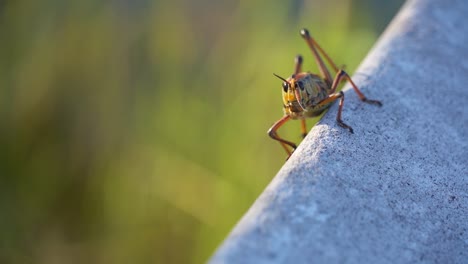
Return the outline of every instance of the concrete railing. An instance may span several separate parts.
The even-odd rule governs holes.
[[[335,118],[338,105],[333,105],[329,111],[312,130],[293,155],[211,258],[210,263],[468,263],[468,5],[466,1],[410,0],[402,9],[359,68],[354,80],[368,97],[381,100],[384,106],[380,108],[360,102],[348,84],[345,88],[346,100],[342,119],[354,128],[354,135],[336,125]]]

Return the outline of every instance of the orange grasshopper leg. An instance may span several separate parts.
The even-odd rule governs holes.
[[[298,73],[302,72],[302,65],[303,59],[301,55],[297,55],[295,58],[294,63],[295,61],[295,67],[294,74],[300,74]]]
[[[339,126],[340,126],[349,130],[350,133],[354,133],[352,127],[348,125],[343,122],[341,116],[344,103],[344,94],[341,90],[340,92],[334,93],[330,95],[325,99],[321,101],[318,105],[319,106],[321,106],[329,104],[339,99],[340,99],[338,112],[337,115],[336,120]]]
[[[283,139],[278,136],[277,131],[280,127],[290,119],[290,118],[291,117],[286,115],[275,123],[268,131],[268,135],[275,140],[279,141],[280,143],[288,154],[288,158],[297,147],[295,144],[289,141]],[[293,149],[292,151],[287,147],[289,146]]]
[[[352,86],[354,90],[358,95],[361,101],[366,102],[364,103],[374,104],[378,106],[382,106],[382,104],[380,101],[376,100],[367,99],[367,98],[359,89],[347,73],[343,71],[345,75],[345,78],[349,81]]]
[[[376,100],[367,99],[365,95],[363,94],[352,80],[348,74],[343,70],[339,70],[334,79],[330,92],[334,93],[336,89],[343,79],[343,78],[349,81],[352,86],[354,90],[357,94],[360,100],[367,103],[374,104],[382,107],[382,103],[380,101]]]
[[[307,135],[308,134],[306,126],[306,122],[305,118],[302,118],[301,121],[301,132],[302,138],[305,138]]]
[[[333,93],[341,82],[344,79],[348,80],[359,97],[361,101],[368,103],[377,105],[382,107],[382,103],[380,101],[367,99],[352,80],[348,74],[344,70],[340,70],[333,61],[323,49],[310,34],[307,29],[302,29],[301,32],[302,37],[305,39],[312,52],[321,72],[322,76],[331,83],[331,76],[329,71],[322,59],[320,55],[321,54],[324,56],[326,61],[330,64],[333,69],[337,74],[333,81],[331,93]]]

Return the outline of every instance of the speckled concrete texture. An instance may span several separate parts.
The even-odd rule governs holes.
[[[336,125],[335,121],[338,105],[334,105],[312,130],[293,155],[211,258],[210,263],[468,263],[468,16],[468,3],[463,1],[416,0],[407,2],[359,68],[353,79],[368,97],[382,100],[384,106],[380,108],[360,102],[348,84],[344,89],[346,97],[342,120],[354,128],[355,135]]]

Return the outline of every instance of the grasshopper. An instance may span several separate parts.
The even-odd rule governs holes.
[[[282,92],[284,116],[274,124],[268,131],[268,135],[275,140],[279,141],[288,154],[288,159],[297,147],[295,144],[282,138],[277,134],[277,130],[290,119],[301,121],[301,130],[303,138],[307,135],[306,123],[305,118],[317,117],[335,101],[339,99],[339,106],[336,120],[338,125],[348,130],[353,133],[352,127],[344,123],[341,117],[344,101],[344,92],[335,92],[340,83],[345,80],[349,81],[361,101],[379,106],[383,106],[380,101],[367,99],[350,77],[343,69],[339,69],[327,54],[310,35],[308,29],[302,29],[300,33],[308,45],[311,50],[315,60],[319,67],[320,75],[301,71],[303,59],[299,54],[295,59],[295,69],[293,75],[287,79],[275,74],[274,75],[283,81],[282,86]],[[332,77],[321,56],[321,54],[336,73],[334,79]]]

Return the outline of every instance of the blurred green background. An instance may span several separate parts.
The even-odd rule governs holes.
[[[304,69],[318,72],[312,57],[299,33],[301,27],[307,27],[338,65],[346,64],[349,72],[353,72],[397,10],[404,1],[357,1],[345,0],[289,1],[245,0],[231,1],[187,0],[159,1],[137,0],[15,1],[0,0],[0,263],[200,263],[205,262],[283,164],[286,154],[279,144],[268,137],[266,131],[282,115],[281,82],[273,76],[273,72],[286,77],[293,72],[293,57],[300,52],[305,58]],[[290,122],[279,133],[299,143],[299,122]]]

